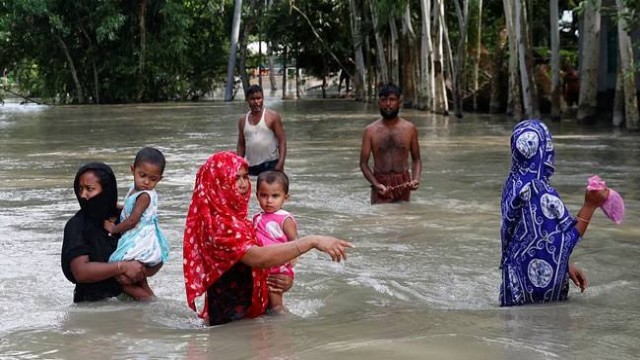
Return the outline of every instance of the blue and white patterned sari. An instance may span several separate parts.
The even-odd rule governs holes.
[[[550,132],[544,123],[538,120],[525,120],[515,126],[511,138],[512,167],[504,185],[501,204],[502,219],[501,224],[502,257],[501,261],[502,281],[500,292],[500,306],[508,306],[566,300],[568,292],[568,270],[569,258],[580,237],[579,233],[575,228],[576,220],[565,207],[557,192],[548,182],[554,171],[554,149]]]

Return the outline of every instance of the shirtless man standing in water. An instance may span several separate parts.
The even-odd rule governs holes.
[[[387,84],[380,89],[378,104],[382,118],[377,120],[366,127],[364,131],[360,156],[360,167],[364,176],[371,184],[371,204],[398,202],[410,200],[410,191],[418,189],[420,180],[422,166],[418,141],[417,130],[414,124],[398,116],[401,95],[398,87],[392,84]],[[369,159],[373,152],[373,171],[369,166]],[[411,155],[412,167],[411,175],[409,171],[409,154]]]

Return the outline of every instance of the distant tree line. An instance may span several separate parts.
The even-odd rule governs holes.
[[[593,118],[596,107],[600,17],[604,15],[615,19],[617,26],[619,74],[614,125],[625,123],[628,128],[638,128],[638,110],[635,79],[636,68],[630,30],[637,28],[640,0],[232,0],[141,0],[133,1],[99,0],[0,0],[0,66],[8,69],[26,95],[53,99],[58,103],[110,103],[200,99],[215,87],[224,85],[227,66],[240,76],[244,88],[249,85],[248,70],[259,66],[273,68],[275,59],[283,66],[294,63],[297,75],[301,69],[325,81],[340,72],[352,81],[355,100],[372,101],[379,83],[394,82],[403,88],[405,105],[437,113],[462,116],[463,111],[487,111],[510,114],[517,119],[539,116],[542,111],[558,118],[560,111],[563,72],[570,66],[580,67],[580,88],[578,120]],[[269,45],[262,55],[251,57],[246,46],[256,40]],[[574,21],[569,24],[560,22],[564,10],[573,10]],[[581,25],[582,49],[578,56],[578,21]],[[270,71],[270,89],[277,90],[274,71]],[[230,37],[232,27],[240,31]],[[287,82],[286,70],[281,81]],[[234,18],[234,7],[240,10]]]
[[[111,1],[85,0],[70,1],[61,0],[0,0],[0,68],[5,68],[21,89],[29,95],[50,99],[58,103],[116,103],[181,99],[198,99],[223,78],[228,52],[228,31],[232,1],[210,0],[187,1],[165,0]]]

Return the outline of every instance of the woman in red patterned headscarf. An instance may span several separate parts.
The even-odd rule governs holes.
[[[222,324],[246,317],[253,318],[261,315],[267,310],[269,285],[277,291],[287,290],[292,284],[288,277],[267,283],[267,269],[273,266],[281,265],[314,248],[328,253],[335,262],[346,258],[346,248],[353,246],[348,242],[329,236],[309,235],[287,243],[264,247],[258,242],[251,222],[248,218],[248,205],[251,193],[246,160],[232,152],[219,152],[210,157],[198,172],[184,232],[183,262],[187,300],[189,306],[212,325]],[[201,310],[196,309],[196,298],[205,295],[204,305]]]

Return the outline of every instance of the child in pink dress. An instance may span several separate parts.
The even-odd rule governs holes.
[[[262,211],[254,216],[253,221],[258,239],[262,244],[262,246],[267,246],[296,240],[298,237],[296,222],[292,214],[282,209],[284,202],[288,200],[289,180],[285,173],[278,171],[267,171],[261,173],[258,177],[256,195]],[[283,294],[269,291],[269,306],[272,311],[279,313],[285,310],[283,303]],[[274,267],[270,269],[270,274],[283,274],[294,278],[293,261],[284,265]]]

